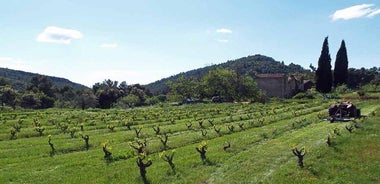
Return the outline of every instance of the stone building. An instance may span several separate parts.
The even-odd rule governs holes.
[[[293,75],[279,74],[257,74],[255,77],[256,82],[259,88],[264,91],[267,97],[289,98],[300,92],[308,90],[304,88],[304,82],[305,82],[301,76],[301,78],[297,78]]]

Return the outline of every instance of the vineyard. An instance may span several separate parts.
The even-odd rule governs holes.
[[[277,183],[281,181],[291,183],[317,182],[326,183],[331,175],[323,176],[329,168],[323,168],[329,152],[343,152],[341,147],[346,139],[366,131],[366,122],[378,118],[375,113],[380,107],[379,100],[365,101],[355,103],[366,118],[348,122],[332,123],[321,120],[328,115],[327,108],[335,101],[323,100],[283,100],[264,104],[257,103],[251,104],[226,103],[218,104],[198,104],[178,106],[171,106],[167,104],[148,107],[123,110],[114,109],[108,110],[92,109],[88,110],[56,109],[25,111],[20,111],[13,113],[1,113],[0,118],[0,183],[206,183]],[[369,173],[366,179],[375,183],[380,179],[375,173]],[[378,128],[373,137],[378,142]],[[379,155],[378,145],[373,151]],[[378,155],[373,162],[379,164]],[[335,181],[346,183],[344,179]]]

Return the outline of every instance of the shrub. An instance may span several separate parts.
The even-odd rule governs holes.
[[[167,145],[168,137],[167,133],[162,134],[164,135],[160,135],[158,136],[161,142],[164,147],[163,149],[165,150],[169,147]]]
[[[140,154],[139,154],[137,158],[137,161],[136,161],[138,168],[139,166],[140,174],[144,183],[149,183],[147,182],[146,173],[146,168],[152,165],[152,162],[149,158],[148,160],[145,164],[144,161],[146,157],[146,153],[144,152]]]
[[[304,147],[302,147],[299,151],[297,147],[293,147],[292,149],[292,153],[296,156],[298,157],[298,166],[302,168],[304,167],[303,158],[306,153],[306,151]]]
[[[207,143],[208,142],[204,141],[197,147],[196,148],[197,151],[200,155],[200,157],[202,161],[204,164],[207,163],[207,159],[206,155],[207,149]]]
[[[143,141],[136,138],[135,141],[131,142],[133,141],[128,142],[129,146],[137,151],[138,155],[139,154],[146,152],[146,148],[147,142],[146,140]]]
[[[173,162],[173,158],[174,156],[175,150],[171,150],[173,151],[169,154],[168,154],[164,151],[159,153],[159,157],[168,163],[174,173],[175,173],[175,166]]]
[[[351,90],[347,87],[348,86],[344,84],[339,86],[338,85],[335,89],[335,92],[338,94],[343,94],[351,92]]]
[[[113,148],[109,145],[111,144],[107,141],[107,142],[102,143],[102,149],[104,153],[104,159],[107,161],[112,161],[112,152],[110,150]]]
[[[51,141],[52,136],[50,134],[48,137],[48,143],[51,149],[50,154],[50,155],[54,155],[55,153],[55,149],[54,145]]]
[[[291,98],[295,99],[314,99],[314,96],[310,93],[306,93],[300,92],[302,93],[297,93],[296,95]]]

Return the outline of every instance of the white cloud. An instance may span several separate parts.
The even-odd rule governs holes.
[[[4,63],[12,61],[14,59],[11,57],[0,57],[0,63]]]
[[[84,36],[83,35],[80,31],[69,29],[62,28],[51,26],[50,26],[46,28],[45,29],[43,32],[39,34],[36,40],[39,42],[61,43],[64,44],[70,44],[73,39],[80,39]]]
[[[221,28],[216,30],[217,33],[230,34],[232,33],[232,30],[224,28]]]
[[[378,9],[371,12],[371,13],[366,16],[370,18],[371,18],[377,15],[378,14],[380,14],[380,9]]]
[[[226,39],[217,39],[216,41],[220,42],[221,43],[228,43],[230,41]]]
[[[0,57],[0,61],[1,67],[12,69],[19,70],[28,71],[32,68],[26,64],[23,60],[11,57]]]
[[[331,15],[332,20],[335,21],[340,19],[347,20],[357,18],[361,18],[365,17],[369,18],[373,17],[378,14],[380,14],[380,9],[378,8],[373,8],[374,4],[360,4],[362,5],[357,5],[353,6],[343,9],[335,11],[334,14]]]
[[[104,43],[100,45],[99,46],[99,47],[104,48],[114,48],[118,47],[118,44],[114,43]]]

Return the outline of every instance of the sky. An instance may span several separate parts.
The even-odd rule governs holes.
[[[256,54],[266,55],[286,64],[295,63],[308,69],[310,64],[317,66],[324,38],[328,36],[332,67],[341,42],[344,38],[347,47],[349,67],[355,68],[380,66],[380,0],[366,0],[232,0],[106,0],[0,0],[0,67],[66,78],[70,80],[90,87],[97,82],[101,82],[106,79],[125,81],[129,84],[146,84],[183,72]]]

